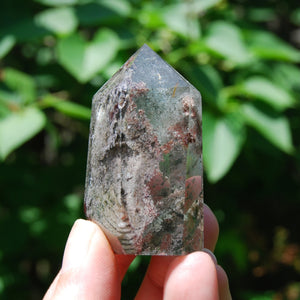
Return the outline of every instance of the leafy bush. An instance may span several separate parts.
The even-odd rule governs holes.
[[[227,268],[232,284],[233,293],[237,299],[271,299],[276,296],[294,300],[291,295],[300,295],[299,272],[299,238],[295,229],[299,223],[295,210],[299,202],[299,191],[295,188],[299,182],[299,139],[300,51],[295,47],[300,44],[296,34],[300,12],[296,2],[280,0],[276,2],[204,0],[199,1],[75,0],[46,0],[24,1],[2,1],[0,9],[0,57],[1,61],[0,86],[0,170],[1,181],[0,228],[2,238],[0,250],[0,292],[7,298],[39,299],[59,268],[65,239],[74,220],[82,215],[82,206],[91,100],[93,94],[126,60],[142,43],[147,43],[200,90],[203,97],[203,133],[205,174],[208,181],[205,186],[207,202],[213,207],[221,225],[220,241],[216,251],[222,264]],[[137,258],[123,284],[127,289],[135,285],[148,260]],[[134,291],[124,291],[124,299],[131,298]]]

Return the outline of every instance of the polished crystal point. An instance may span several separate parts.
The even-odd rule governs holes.
[[[101,226],[116,253],[123,254],[152,255],[181,255],[202,249],[203,245],[202,132],[201,95],[191,84],[146,45],[143,45],[122,67],[95,95],[93,99],[89,144],[85,197],[85,209],[87,217]]]

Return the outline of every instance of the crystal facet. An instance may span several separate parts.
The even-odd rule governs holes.
[[[201,94],[176,71],[145,44],[125,63],[122,67],[93,97],[85,196],[85,209],[87,217],[99,224],[107,236],[115,252],[121,254],[156,255],[181,255],[202,249],[203,245],[202,137],[201,128],[202,124],[201,101]]]

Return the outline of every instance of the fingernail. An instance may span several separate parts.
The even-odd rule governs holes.
[[[62,269],[64,271],[71,268],[75,268],[80,266],[88,254],[92,238],[95,232],[94,224],[91,223],[91,222],[80,219],[75,222],[69,235],[67,243],[65,249],[63,258]]]
[[[217,262],[217,258],[216,257],[212,251],[206,248],[203,248],[202,251],[205,252],[210,255],[210,256],[214,262],[216,266],[218,263]]]

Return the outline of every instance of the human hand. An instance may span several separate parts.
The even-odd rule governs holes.
[[[72,229],[67,242],[63,259],[62,267],[46,294],[43,300],[56,299],[83,299],[87,300],[94,299],[120,299],[121,291],[121,282],[130,264],[135,256],[131,255],[117,255],[113,253],[108,241],[99,226],[90,221],[77,220]],[[202,251],[179,257],[165,256],[153,256],[143,281],[136,297],[137,300],[176,299],[231,300],[227,276],[223,269],[218,265],[212,253]],[[215,217],[209,208],[205,205],[204,210],[205,230],[204,235],[205,239],[204,244],[207,249],[213,252],[218,236],[218,224]]]

